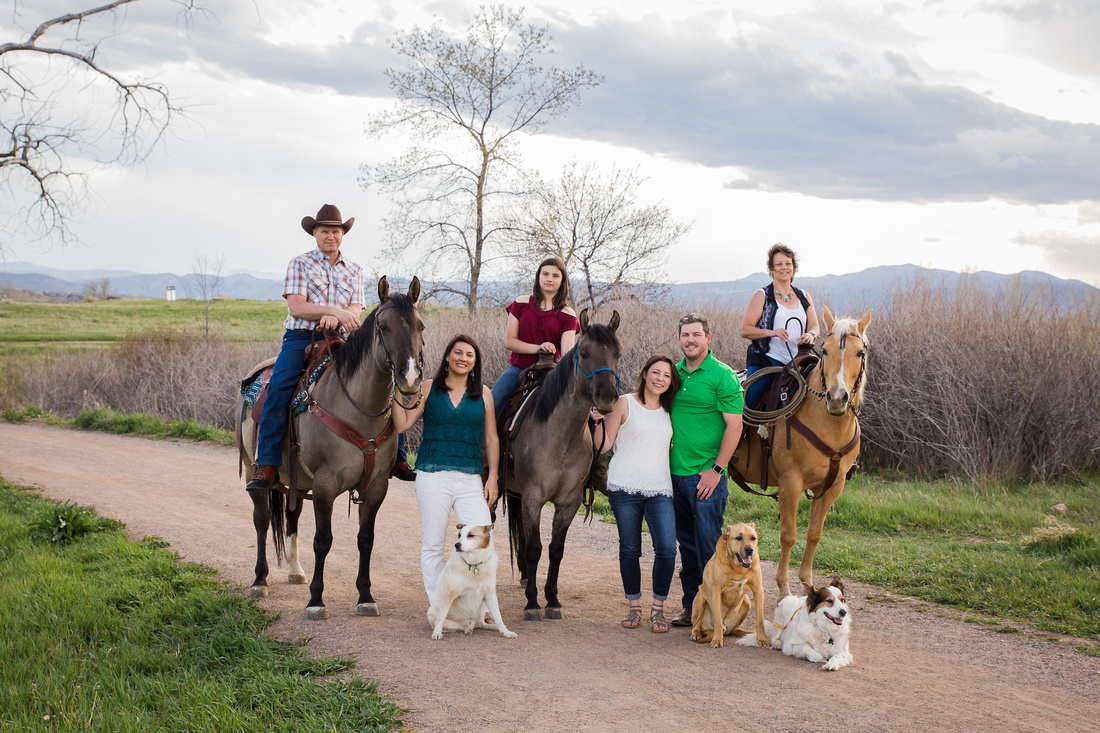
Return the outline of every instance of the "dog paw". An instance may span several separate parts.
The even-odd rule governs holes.
[[[503,637],[512,639],[517,638],[518,634],[515,632],[507,630],[501,632]]]
[[[719,635],[715,635],[715,638],[711,641],[710,645],[714,648],[723,648],[723,637]]]
[[[444,637],[442,631],[433,631],[431,638],[435,640],[440,640]]]
[[[763,637],[757,636],[757,642],[758,646],[766,648],[770,648],[772,646],[770,641],[767,637]]]

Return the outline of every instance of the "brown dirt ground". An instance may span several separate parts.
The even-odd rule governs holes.
[[[1016,625],[1023,633],[1000,633],[991,626],[964,622],[962,613],[852,582],[847,591],[854,619],[852,643],[855,663],[833,674],[773,650],[727,646],[719,650],[690,642],[688,628],[657,636],[646,629],[623,630],[618,623],[625,609],[617,567],[617,537],[611,524],[573,522],[562,570],[561,596],[566,618],[559,621],[523,622],[523,593],[508,569],[506,544],[501,549],[500,603],[506,624],[520,635],[514,641],[483,631],[431,641],[419,568],[419,516],[411,484],[394,480],[379,515],[373,581],[381,617],[355,617],[356,523],[339,504],[328,570],[326,600],[332,618],[315,623],[303,620],[308,587],[287,585],[285,567],[273,569],[270,596],[260,603],[281,616],[271,631],[282,638],[309,637],[312,652],[355,655],[363,675],[380,680],[382,690],[411,711],[405,722],[412,731],[488,730],[609,731],[715,729],[818,731],[1006,730],[1068,732],[1100,729],[1100,659],[1073,650],[1080,641]],[[211,565],[233,584],[250,585],[255,554],[250,501],[237,474],[237,452],[222,447],[106,435],[32,425],[0,424],[0,475],[9,482],[39,487],[52,498],[93,505],[100,514],[123,520],[134,537],[163,537],[187,560]],[[307,507],[302,519],[303,564],[311,574],[313,512]],[[775,601],[774,564],[765,563],[766,609]],[[675,581],[669,609],[677,610],[678,585]],[[647,544],[643,569],[653,558]]]

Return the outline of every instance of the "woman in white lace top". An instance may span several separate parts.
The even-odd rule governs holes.
[[[621,626],[635,629],[641,621],[641,580],[640,563],[642,518],[648,523],[655,553],[652,575],[653,597],[650,619],[652,632],[667,633],[669,626],[662,612],[674,571],[676,554],[675,523],[669,462],[672,428],[669,414],[673,400],[679,389],[679,374],[671,357],[660,354],[650,358],[639,375],[632,393],[620,397],[613,411],[604,417],[593,411],[597,421],[596,443],[603,441],[603,451],[615,449],[608,471],[609,502],[616,518],[620,543],[619,557],[621,574],[629,611]]]

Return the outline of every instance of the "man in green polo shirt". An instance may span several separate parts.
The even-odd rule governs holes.
[[[669,622],[675,626],[691,626],[692,605],[701,583],[703,569],[712,554],[722,532],[728,491],[725,469],[736,449],[742,430],[743,399],[740,383],[732,369],[715,358],[709,348],[711,336],[708,320],[703,316],[691,312],[679,320],[679,343],[684,359],[677,365],[682,385],[672,405],[673,444],[670,455],[677,540],[680,548],[683,609]]]

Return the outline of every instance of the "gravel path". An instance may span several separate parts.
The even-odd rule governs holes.
[[[617,624],[625,610],[617,568],[615,527],[598,522],[572,524],[562,568],[561,596],[566,618],[560,621],[523,622],[523,594],[507,567],[507,545],[503,544],[499,596],[505,621],[520,637],[509,641],[489,631],[431,641],[419,568],[419,516],[411,484],[394,480],[378,518],[378,542],[373,557],[374,593],[383,614],[377,618],[355,617],[356,524],[341,503],[334,519],[335,540],[328,566],[326,600],[332,618],[322,622],[304,621],[307,586],[286,584],[286,567],[273,569],[270,595],[261,605],[281,615],[272,632],[287,639],[308,635],[313,652],[356,655],[361,673],[381,681],[382,690],[413,711],[406,720],[411,731],[489,730],[494,731],[680,731],[689,729],[827,731],[998,730],[1002,731],[1100,731],[1100,659],[1073,651],[1076,640],[1024,628],[1020,634],[999,633],[984,625],[963,623],[960,612],[897,596],[874,586],[847,583],[853,618],[853,665],[834,673],[770,650],[730,646],[718,650],[689,642],[687,628],[656,636],[643,627],[627,631]],[[237,474],[237,452],[228,448],[0,423],[0,476],[12,483],[40,487],[52,498],[93,505],[101,514],[123,520],[134,537],[161,536],[188,560],[216,567],[227,581],[249,586],[255,557],[250,501]],[[302,519],[303,565],[311,573],[313,512],[307,507]],[[774,563],[764,563],[766,608],[775,602]],[[652,557],[647,543],[643,569]]]

